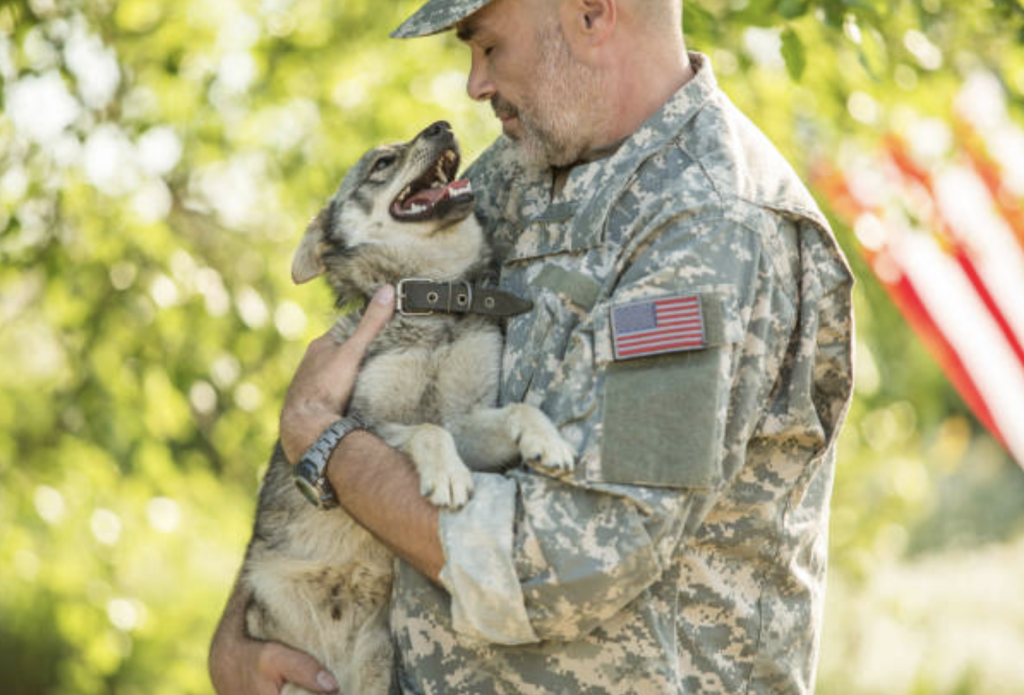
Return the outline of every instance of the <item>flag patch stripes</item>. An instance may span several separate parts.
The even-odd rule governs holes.
[[[615,360],[623,360],[652,355],[700,349],[706,346],[704,317],[699,294],[638,301],[612,308],[612,332]]]

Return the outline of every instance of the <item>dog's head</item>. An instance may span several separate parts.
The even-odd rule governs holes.
[[[409,142],[377,147],[366,153],[346,175],[330,202],[309,224],[293,261],[292,276],[296,284],[308,281],[327,271],[328,259],[360,247],[384,247],[409,258],[436,257],[448,247],[462,246],[460,253],[474,259],[480,241],[478,232],[466,228],[476,226],[460,224],[472,213],[474,198],[468,179],[455,180],[460,160],[458,145],[448,123],[438,122],[425,129]]]

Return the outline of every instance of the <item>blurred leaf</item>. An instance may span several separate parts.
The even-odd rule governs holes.
[[[809,8],[809,3],[805,0],[781,0],[777,7],[778,14],[784,19],[790,20],[795,19],[805,14]]]
[[[781,51],[783,57],[788,71],[793,80],[799,82],[803,76],[806,66],[806,58],[804,45],[799,36],[793,27],[789,26],[782,32],[781,37],[782,42]]]
[[[872,79],[876,81],[881,81],[890,68],[889,59],[884,37],[876,29],[870,28],[862,32],[862,40],[859,47],[859,60]]]

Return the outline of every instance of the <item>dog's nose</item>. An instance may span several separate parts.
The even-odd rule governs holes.
[[[423,135],[428,138],[435,138],[440,137],[451,132],[452,129],[450,124],[446,121],[437,121],[425,129]]]

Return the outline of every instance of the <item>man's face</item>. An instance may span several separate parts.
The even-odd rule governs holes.
[[[555,10],[558,4],[545,0],[498,0],[473,15],[459,26],[458,35],[471,48],[472,64],[467,90],[472,98],[490,101],[506,135],[518,143],[525,162],[535,167],[564,166],[582,158],[588,149],[599,143],[606,112],[606,99],[599,74],[575,59],[565,38]]]

